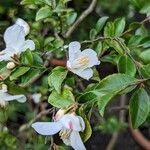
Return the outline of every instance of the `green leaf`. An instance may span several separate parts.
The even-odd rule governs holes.
[[[79,110],[79,115],[83,118],[85,125],[85,130],[81,133],[81,137],[84,142],[85,142],[90,138],[92,134],[92,130],[89,120],[88,121],[87,117],[84,112],[83,107],[80,107]]]
[[[104,111],[106,106],[111,99],[125,89],[136,83],[137,79],[134,78],[125,74],[115,74],[108,76],[102,80],[97,84],[96,84],[92,87],[88,89],[88,91],[83,94],[82,95],[78,97],[79,101],[84,102],[94,100],[98,101],[98,105],[101,115],[104,115]]]
[[[97,32],[94,28],[90,30],[90,36],[89,34],[90,39],[94,39],[96,37],[97,33]]]
[[[21,86],[25,87],[26,86],[30,85],[31,81],[37,78],[41,72],[41,70],[37,69],[30,69],[28,72],[21,77]]]
[[[125,18],[119,18],[114,21],[115,29],[115,36],[120,36],[123,32],[125,28]]]
[[[29,50],[25,51],[25,52],[21,54],[21,63],[27,65],[32,65],[33,63],[33,59],[32,52]]]
[[[109,17],[107,16],[103,16],[105,17],[102,17],[97,21],[96,26],[96,31],[99,33],[101,31]]]
[[[23,5],[30,5],[35,3],[35,0],[22,0],[20,4]]]
[[[99,56],[102,50],[102,42],[97,42],[93,43],[92,47],[93,49],[97,54]]]
[[[36,14],[36,21],[38,21],[42,19],[44,19],[51,16],[52,15],[52,11],[51,11],[50,7],[45,6],[45,7],[40,8]]]
[[[117,41],[112,39],[113,40],[108,40],[107,43],[109,46],[113,48],[121,55],[124,53],[123,50],[123,49]]]
[[[104,37],[114,37],[115,35],[115,26],[113,22],[108,22],[105,27],[104,30]]]
[[[32,53],[33,59],[33,64],[36,66],[42,66],[43,65],[43,61],[39,54],[37,53]]]
[[[144,123],[149,114],[150,110],[150,100],[149,96],[145,90],[146,89],[140,88],[132,95],[132,96],[130,100],[130,105],[129,110],[131,118],[132,126],[135,128],[137,128]]]
[[[30,67],[18,67],[20,68],[16,68],[12,73],[10,77],[10,80],[16,80],[16,79],[24,74],[29,71]]]
[[[7,79],[10,75],[11,74],[11,70],[10,70],[5,67],[1,69],[0,70],[0,81],[3,80]]]
[[[49,85],[54,87],[56,91],[60,94],[61,92],[61,86],[63,82],[67,75],[68,71],[63,67],[57,66],[59,67],[57,67],[53,69],[51,74],[49,75],[48,79]]]
[[[141,60],[146,64],[150,63],[150,49],[143,51],[140,55]]]
[[[70,25],[73,23],[75,22],[73,21],[75,21],[77,17],[77,13],[75,12],[71,12],[67,14],[67,24]]]
[[[59,93],[57,92],[54,90],[53,90],[48,99],[48,102],[53,106],[59,108],[66,108],[68,107],[75,102],[74,96],[70,90],[69,88],[64,88],[61,94],[57,94]]]
[[[118,70],[120,73],[124,73],[131,76],[135,76],[136,72],[136,67],[133,61],[126,55],[122,56],[119,58],[118,66]]]

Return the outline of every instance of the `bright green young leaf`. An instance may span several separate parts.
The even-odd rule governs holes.
[[[52,9],[51,11],[50,7],[45,7],[47,6],[40,8],[36,15],[36,21],[38,21],[42,19],[44,19],[51,16],[52,14]]]
[[[124,73],[131,76],[135,76],[136,72],[136,67],[133,61],[126,55],[122,56],[119,58],[118,66],[118,70],[120,73]]]
[[[33,59],[32,52],[29,50],[26,51],[21,54],[21,63],[27,65],[32,65],[33,63]]]
[[[140,88],[132,95],[132,96],[130,100],[130,105],[129,110],[131,118],[132,125],[134,128],[138,128],[141,124],[143,124],[147,117],[148,117],[150,110],[150,100],[149,96],[145,90],[146,89]]]
[[[43,65],[43,61],[39,54],[37,53],[32,53],[33,59],[33,64],[36,66],[42,66]]]
[[[77,17],[77,13],[75,12],[71,12],[67,14],[67,24],[70,25],[75,21]]]
[[[120,36],[123,32],[125,28],[125,18],[119,18],[114,21],[115,29],[115,36]]]
[[[35,0],[22,0],[21,3],[21,5],[30,5],[35,3]]]
[[[58,92],[57,92],[54,90],[53,90],[48,99],[48,102],[55,107],[60,108],[66,108],[75,102],[75,100],[74,96],[70,90],[69,88],[64,88],[61,93],[62,94],[58,94]]]
[[[48,78],[49,84],[49,85],[54,87],[56,91],[60,94],[61,92],[61,87],[62,83],[66,77],[68,72],[64,67],[58,67],[60,66],[57,67],[53,69],[51,74],[50,74]]]
[[[0,81],[3,80],[7,79],[10,75],[11,74],[11,70],[10,70],[5,67],[1,69],[0,70]]]
[[[97,54],[99,56],[102,50],[102,42],[95,42],[92,46],[92,48]]]
[[[107,22],[107,23],[104,29],[104,37],[114,37],[115,35],[115,26],[113,22]]]
[[[10,80],[16,80],[16,79],[24,74],[29,71],[30,67],[18,67],[20,68],[16,68],[12,73],[10,77]]]
[[[97,21],[96,26],[96,31],[99,33],[101,31],[109,17],[107,16],[103,16],[105,17],[102,17]]]

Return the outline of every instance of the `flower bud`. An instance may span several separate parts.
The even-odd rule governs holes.
[[[63,109],[59,109],[56,114],[54,118],[55,121],[57,121],[61,119],[61,117],[63,117],[66,112],[67,111]]]
[[[2,84],[2,90],[7,92],[7,85],[6,84]]]
[[[10,70],[14,68],[16,67],[14,66],[16,66],[14,62],[8,62],[6,68]]]

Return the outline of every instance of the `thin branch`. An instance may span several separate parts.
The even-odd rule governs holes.
[[[148,17],[144,19],[141,23],[149,22],[150,20],[150,16],[148,16]]]
[[[129,125],[130,131],[134,139],[142,148],[146,150],[150,150],[150,140],[149,140],[145,137],[143,135],[140,131],[139,129],[133,129],[131,124],[130,117],[129,119]]]
[[[75,22],[68,30],[64,36],[66,38],[68,38],[74,31],[81,22],[91,13],[96,5],[97,0],[92,0],[92,1],[88,8],[84,11],[83,12],[78,18]]]
[[[32,124],[43,116],[47,115],[48,114],[53,113],[54,108],[50,108],[52,109],[49,109],[42,111],[38,114],[37,114],[35,118],[33,119],[28,123],[23,126],[18,130],[23,131],[31,127]]]

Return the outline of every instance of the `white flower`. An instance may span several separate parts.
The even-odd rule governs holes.
[[[67,62],[67,68],[71,71],[79,76],[80,76],[85,79],[89,80],[93,75],[93,70],[90,68],[93,67],[94,65],[98,65],[100,64],[100,60],[99,62],[97,55],[95,51],[91,49],[86,49],[82,51],[80,50],[81,46],[81,44],[79,42],[75,41],[76,42],[71,42],[69,45],[69,60]]]
[[[4,83],[2,86],[2,89],[0,91],[0,103],[3,103],[4,101],[8,102],[9,101],[17,100],[17,101],[22,103],[26,101],[26,97],[23,95],[11,95],[7,93],[7,87]]]
[[[20,53],[26,51],[28,49],[33,50],[35,49],[35,45],[33,41],[31,40],[25,40],[25,36],[29,33],[29,26],[23,19],[19,18],[20,19],[17,19],[16,23],[13,25],[7,28],[4,34],[4,40],[6,44],[6,48],[2,51],[0,53],[0,61],[6,60],[5,61],[11,60],[11,56],[12,57],[15,55],[20,55]]]
[[[41,93],[36,93],[32,95],[32,100],[33,98],[34,103],[39,103],[41,99],[41,95],[42,97]]]
[[[80,136],[79,131],[84,131],[85,127],[85,124],[83,120],[80,116],[76,116],[72,114],[67,114],[63,116],[58,120],[54,122],[37,122],[33,124],[32,125],[32,126],[36,131],[37,132],[42,135],[53,135],[59,132],[59,134],[61,138],[66,145],[71,146],[76,150],[86,150],[86,149],[82,141]]]

